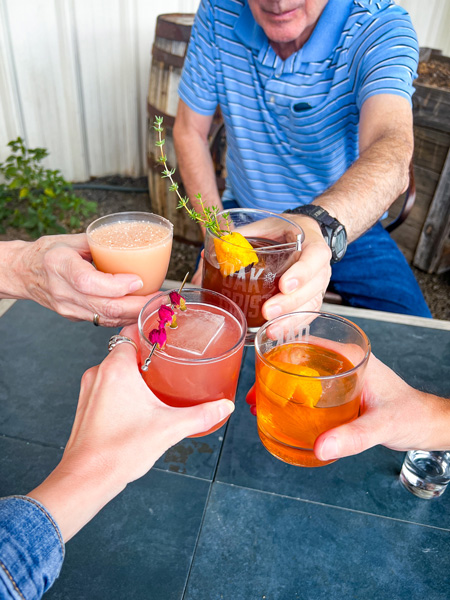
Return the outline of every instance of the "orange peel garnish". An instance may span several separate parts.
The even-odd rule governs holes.
[[[214,243],[217,260],[219,265],[219,269],[223,277],[230,275],[238,271],[242,268],[258,262],[258,257],[249,241],[241,234],[237,232],[232,232],[218,238],[214,238]]]
[[[267,367],[262,370],[261,375],[266,387],[273,393],[270,395],[276,395],[276,400],[278,404],[286,405],[290,400],[313,408],[318,402],[322,394],[322,385],[320,380],[313,379],[320,376],[319,372],[309,367],[284,362],[272,359],[271,364],[275,368],[280,369],[285,372],[276,371]]]

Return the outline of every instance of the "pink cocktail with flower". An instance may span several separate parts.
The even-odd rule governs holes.
[[[246,319],[239,307],[226,297],[213,291],[193,288],[183,291],[181,301],[178,292],[164,292],[157,295],[144,306],[139,317],[140,349],[143,379],[158,398],[170,406],[184,407],[226,398],[234,401],[238,381],[246,330]],[[226,419],[213,428],[198,435],[206,435],[218,429],[225,423]]]

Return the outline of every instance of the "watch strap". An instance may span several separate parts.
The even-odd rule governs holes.
[[[327,244],[330,248],[332,252],[332,263],[340,261],[343,257],[345,253],[347,245],[347,237],[345,227],[336,219],[329,214],[325,209],[318,205],[309,204],[297,207],[293,209],[288,209],[283,212],[293,214],[303,214],[316,220],[320,225],[322,234]],[[340,243],[336,244],[338,235],[340,238]]]

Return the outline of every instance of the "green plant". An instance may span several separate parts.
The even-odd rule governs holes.
[[[18,138],[8,143],[13,153],[0,166],[0,176],[5,182],[0,184],[0,232],[4,232],[6,227],[23,228],[33,237],[38,237],[45,234],[64,233],[68,228],[73,229],[80,227],[81,221],[80,217],[87,217],[96,212],[97,204],[74,195],[72,186],[62,176],[59,170],[46,169],[39,163],[48,156],[48,150],[41,148],[27,149],[22,139]]]
[[[218,216],[219,208],[215,206],[209,207],[204,205],[201,194],[198,194],[194,197],[198,200],[202,213],[197,212],[196,210],[188,206],[189,198],[181,196],[178,184],[172,179],[176,169],[169,170],[167,163],[167,158],[164,153],[163,148],[166,140],[162,138],[163,128],[163,117],[155,116],[153,128],[158,134],[158,138],[155,143],[156,147],[160,148],[160,156],[157,160],[164,168],[161,174],[162,178],[168,178],[170,181],[169,191],[175,192],[178,197],[178,204],[177,209],[184,208],[188,212],[189,216],[192,220],[196,221],[207,229],[219,236],[230,233],[230,225],[228,213],[223,213],[222,218],[226,225],[226,229],[222,228],[218,220]]]

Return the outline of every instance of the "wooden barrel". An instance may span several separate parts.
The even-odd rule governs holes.
[[[149,191],[152,204],[152,211],[170,220],[174,226],[174,237],[189,242],[200,243],[202,238],[199,226],[189,218],[185,210],[177,210],[178,198],[174,192],[169,191],[170,181],[161,177],[162,166],[157,161],[159,150],[155,145],[157,134],[152,127],[156,116],[162,116],[165,142],[164,148],[169,168],[176,168],[177,164],[173,141],[173,128],[178,102],[177,91],[190,37],[194,14],[181,14],[175,13],[159,15],[157,19],[153,48],[147,104],[148,125],[147,130],[147,156]],[[223,153],[214,152],[214,159],[219,188],[223,188],[223,172],[225,161]],[[211,140],[216,138],[216,134],[222,122],[219,110],[214,117],[210,135]],[[180,185],[181,196],[185,195],[178,169],[173,177]]]

